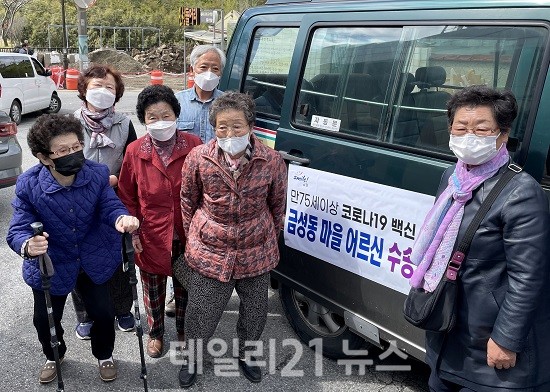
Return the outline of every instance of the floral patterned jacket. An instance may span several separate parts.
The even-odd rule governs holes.
[[[181,205],[183,226],[186,234],[185,260],[191,268],[203,275],[223,282],[257,276],[269,271],[277,265],[279,260],[279,252],[277,242],[278,234],[283,227],[287,179],[285,163],[277,152],[263,145],[253,134],[251,137],[252,157],[236,181],[232,176],[215,139],[192,150],[185,161],[182,170]]]

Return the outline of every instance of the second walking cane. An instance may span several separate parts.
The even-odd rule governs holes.
[[[123,250],[125,253],[123,270],[128,272],[129,278],[129,282],[132,288],[133,301],[134,305],[135,327],[139,345],[141,365],[141,372],[140,377],[143,381],[144,387],[144,391],[148,392],[147,377],[147,372],[144,355],[143,334],[143,328],[141,324],[141,320],[139,307],[139,303],[137,291],[137,285],[138,281],[137,279],[134,259],[135,255],[132,243],[132,234],[124,233]]]

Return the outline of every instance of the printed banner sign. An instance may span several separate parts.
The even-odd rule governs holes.
[[[415,269],[410,260],[413,242],[419,232],[424,218],[434,202],[434,197],[427,195],[290,164],[289,166],[287,200],[284,235],[286,245],[311,255],[370,280],[406,294],[410,288],[408,280]]]

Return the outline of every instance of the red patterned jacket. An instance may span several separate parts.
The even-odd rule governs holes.
[[[277,152],[263,145],[253,134],[250,141],[253,147],[251,160],[244,168],[236,182],[223,160],[215,139],[192,150],[185,161],[182,170],[181,205],[183,226],[187,237],[185,256],[189,266],[203,275],[224,282],[234,279],[239,279],[257,276],[273,269],[279,261],[279,253],[277,243],[278,234],[283,227],[287,179],[285,163]]]

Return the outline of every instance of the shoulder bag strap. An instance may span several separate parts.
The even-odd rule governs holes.
[[[508,166],[506,171],[499,179],[488,195],[482,203],[468,227],[463,237],[447,266],[445,275],[450,280],[457,280],[458,272],[465,257],[468,252],[471,242],[481,222],[491,207],[494,202],[508,182],[518,173],[522,171],[522,168],[512,162]]]

